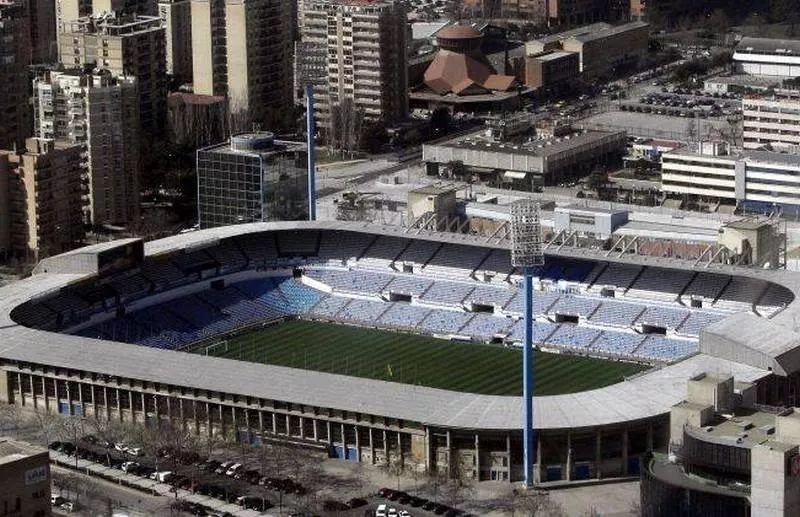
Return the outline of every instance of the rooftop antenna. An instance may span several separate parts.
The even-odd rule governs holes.
[[[533,276],[535,268],[543,266],[544,260],[542,243],[539,204],[529,197],[515,202],[511,206],[511,262],[513,266],[523,270],[525,307],[524,316],[523,371],[523,437],[524,459],[524,479],[526,488],[532,488],[534,484],[534,416],[533,393],[534,388],[533,311]]]

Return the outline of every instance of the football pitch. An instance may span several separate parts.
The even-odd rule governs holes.
[[[521,395],[521,351],[496,345],[452,342],[424,336],[334,324],[299,320],[290,320],[262,329],[231,337],[217,345],[196,345],[187,351],[195,353],[253,362],[466,392],[491,395]],[[621,381],[624,377],[646,369],[643,365],[536,351],[535,360],[535,394],[552,395],[577,392],[601,387]]]

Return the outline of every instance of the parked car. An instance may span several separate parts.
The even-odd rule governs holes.
[[[346,511],[350,509],[350,508],[347,504],[340,501],[334,500],[325,500],[323,503],[323,510],[328,511]]]
[[[221,475],[225,474],[230,467],[236,462],[232,461],[226,461],[222,463],[214,470],[215,475],[216,474]]]
[[[58,495],[51,495],[51,504],[56,506],[60,506],[60,505],[65,503],[66,501],[67,500],[63,497]]]
[[[135,474],[137,469],[141,466],[136,462],[134,461],[129,461],[122,463],[121,468],[122,471],[128,473]]]
[[[228,469],[225,473],[225,475],[230,477],[235,475],[243,466],[241,463],[233,463]]]
[[[212,459],[209,459],[200,465],[200,470],[212,472],[216,470],[221,464],[220,462]]]
[[[353,498],[349,500],[348,500],[346,504],[351,509],[358,508],[367,505],[368,503],[369,502],[362,498]]]

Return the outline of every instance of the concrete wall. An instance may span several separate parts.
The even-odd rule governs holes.
[[[760,517],[780,517],[800,515],[800,476],[791,476],[788,470],[790,459],[798,454],[798,446],[788,447],[783,443],[768,442],[764,445],[759,445],[754,447],[751,452],[751,501],[752,515]]]

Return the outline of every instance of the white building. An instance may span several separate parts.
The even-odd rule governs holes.
[[[800,76],[800,41],[796,40],[773,39],[745,37],[740,41],[735,50],[733,57],[734,63],[738,71],[749,75],[768,76],[783,78],[792,78]]]
[[[137,84],[135,78],[126,76],[114,77],[107,71],[89,74],[76,70],[61,72],[48,70],[33,81],[34,132],[37,137],[73,144],[85,144],[87,149],[85,164],[88,174],[89,192],[87,221],[95,225],[112,224],[126,225],[137,222],[139,217],[139,120]]]
[[[742,99],[743,121],[743,148],[748,149],[758,149],[769,143],[773,148],[789,148],[787,150],[797,151],[797,147],[800,143],[800,93],[786,90],[779,90],[773,98],[746,98]]]
[[[729,153],[725,144],[701,142],[696,149],[682,149],[662,154],[662,190],[670,194],[687,195],[696,195],[758,206],[779,206],[796,210],[800,205],[800,156],[761,150],[747,150],[737,153]]]

